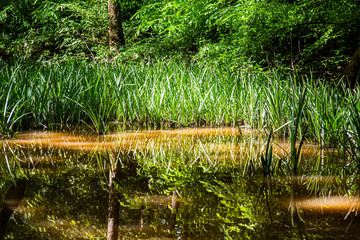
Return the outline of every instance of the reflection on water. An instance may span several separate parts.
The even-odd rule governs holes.
[[[272,178],[261,179],[261,158],[266,148],[266,136],[244,129],[240,135],[236,128],[200,128],[159,131],[132,131],[100,136],[79,135],[53,132],[38,132],[18,134],[17,139],[0,141],[3,151],[0,156],[0,192],[1,212],[7,203],[12,202],[6,194],[11,188],[14,180],[25,179],[24,197],[22,201],[16,200],[19,205],[8,219],[8,224],[3,223],[1,227],[6,227],[5,239],[234,239],[316,239],[360,239],[358,214],[359,204],[359,181],[355,174],[345,174],[351,170],[338,166],[345,166],[346,160],[336,158],[336,153],[324,151],[313,145],[304,145],[301,163],[300,176],[292,176],[286,173],[289,144],[284,140],[274,140],[273,146],[276,167],[280,173]]]
[[[261,165],[260,156],[264,154],[266,147],[266,137],[247,129],[242,129],[240,135],[237,128],[204,128],[148,131],[132,131],[93,137],[77,135],[67,133],[51,132],[37,132],[18,134],[17,139],[0,141],[1,145],[11,148],[42,149],[52,150],[73,151],[90,154],[96,152],[108,152],[113,151],[126,153],[133,152],[153,158],[155,161],[166,156],[182,157],[186,160],[190,160],[190,166],[200,160],[206,161],[211,165],[222,163],[231,163],[241,165],[247,165],[250,159],[255,167]],[[326,158],[330,153],[319,150],[319,146],[308,144],[304,144],[302,148],[302,157],[306,158],[306,162],[312,166],[324,158],[324,153]],[[275,140],[273,146],[273,154],[277,159],[288,158],[290,150],[290,145],[288,141],[284,140]],[[34,155],[22,156],[23,161],[37,162],[40,160],[48,161],[48,158],[44,158],[43,151],[37,159]],[[52,154],[47,154],[52,158]],[[322,161],[321,165],[325,165]]]
[[[0,206],[0,239],[4,239],[3,238],[5,234],[5,229],[6,225],[14,211],[18,208],[23,197],[26,185],[26,182],[23,180],[18,180],[17,183],[10,187],[6,194],[5,198]]]
[[[296,206],[301,209],[304,210],[308,210],[333,211],[356,211],[359,207],[360,202],[360,198],[357,196],[350,197],[336,196],[330,196],[326,197],[320,197],[301,199],[296,200]]]

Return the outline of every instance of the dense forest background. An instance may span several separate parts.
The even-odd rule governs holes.
[[[63,61],[71,59],[84,59],[97,62],[114,61],[149,61],[159,59],[182,59],[210,64],[226,65],[230,68],[248,67],[255,69],[265,69],[281,67],[291,70],[308,73],[309,71],[331,79],[337,78],[342,73],[359,46],[360,40],[360,9],[358,0],[305,0],[299,1],[287,0],[264,0],[260,1],[246,0],[131,0],[118,2],[125,44],[119,41],[116,54],[109,50],[109,14],[108,5],[111,1],[101,0],[0,0],[0,57],[2,62],[20,59],[27,61]]]

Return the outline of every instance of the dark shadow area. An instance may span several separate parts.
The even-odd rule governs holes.
[[[0,214],[0,239],[4,239],[6,229],[6,225],[9,220],[11,215],[20,204],[22,199],[23,198],[26,186],[26,180],[22,179],[18,181],[13,185],[8,190],[4,200],[1,205]]]

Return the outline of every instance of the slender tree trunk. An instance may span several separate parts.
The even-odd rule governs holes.
[[[110,160],[111,168],[109,172],[109,192],[108,213],[108,221],[107,240],[118,240],[119,218],[120,204],[118,195],[115,189],[115,185],[114,181],[119,177],[120,173],[121,166],[119,166],[116,160],[116,159],[112,153],[109,154]]]
[[[352,59],[345,69],[345,77],[347,81],[349,87],[354,88],[360,79],[360,47],[358,47],[358,48],[352,58]]]
[[[178,200],[178,195],[176,191],[176,189],[173,190],[173,191],[171,207],[172,208],[170,217],[169,222],[169,230],[173,231],[175,229],[176,223],[176,217],[178,205],[177,198]]]
[[[118,239],[119,219],[120,203],[119,203],[117,194],[115,189],[114,182],[115,178],[117,177],[116,174],[111,171],[110,172],[110,186],[109,193],[108,214],[108,225],[107,236],[107,240],[116,240]]]
[[[111,52],[117,53],[119,50],[119,46],[125,46],[125,41],[122,24],[121,7],[119,1],[121,0],[108,0],[109,25],[109,43]]]

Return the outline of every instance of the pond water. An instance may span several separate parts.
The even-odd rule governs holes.
[[[360,239],[360,219],[357,213],[360,205],[359,179],[346,158],[331,149],[320,149],[317,145],[307,144],[303,146],[297,175],[290,171],[289,155],[290,147],[286,140],[276,139],[272,140],[274,162],[271,167],[272,176],[264,178],[261,161],[266,152],[267,135],[247,129],[227,128],[192,128],[173,130],[129,131],[99,136],[93,136],[87,133],[45,132],[31,132],[18,134],[15,139],[1,141],[0,214],[0,239],[106,239],[108,235],[116,239],[348,239]]]

